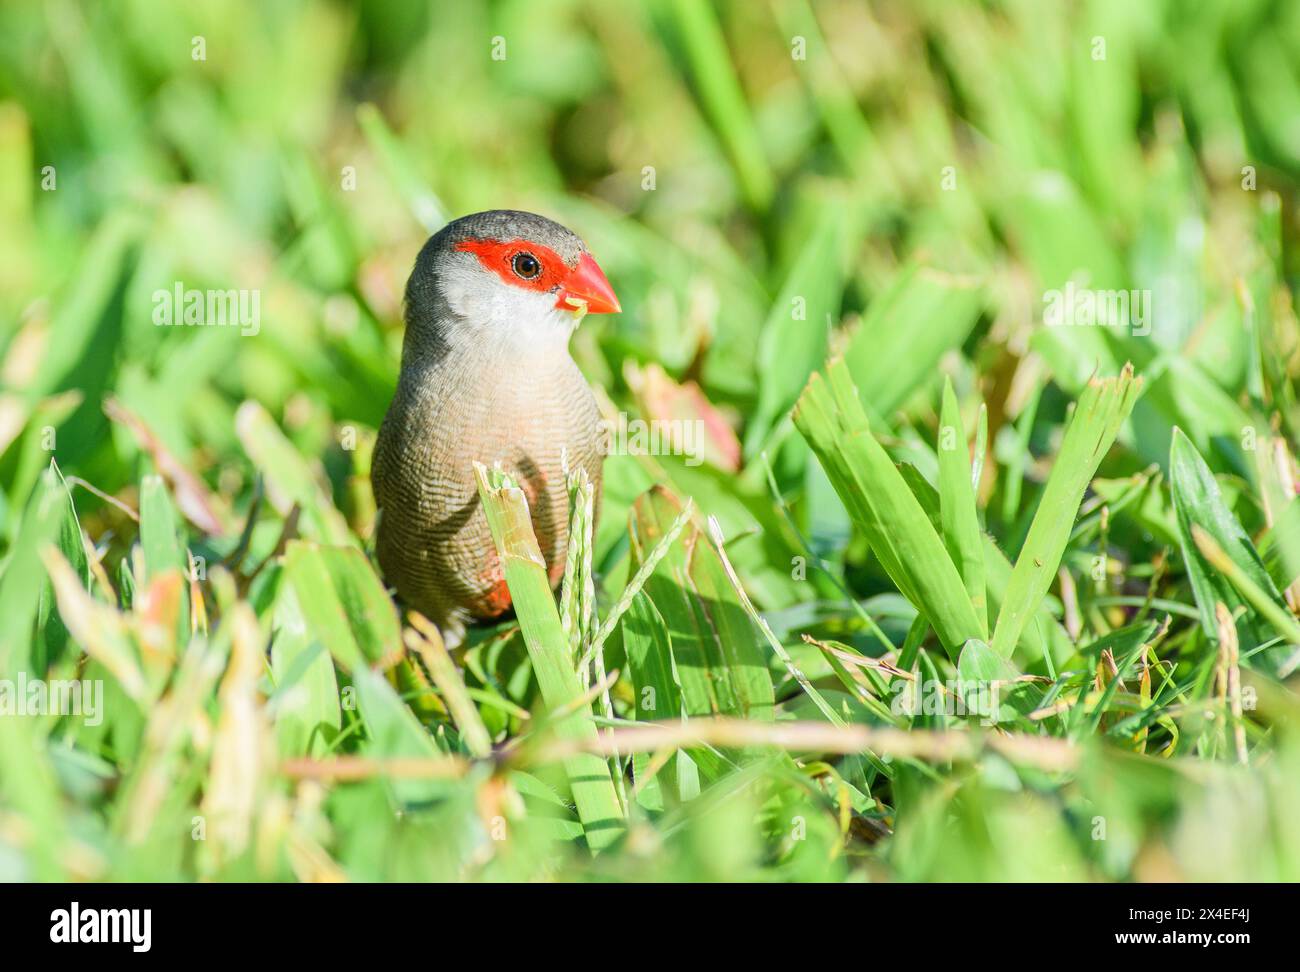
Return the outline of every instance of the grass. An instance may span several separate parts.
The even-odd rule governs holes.
[[[8,4],[0,16],[0,880],[1072,880],[1299,880],[1300,504],[1297,500],[1300,238],[1300,9],[1263,0],[1083,4],[639,0],[628,2],[397,4]],[[698,452],[614,450],[600,491],[574,477],[568,564],[558,598],[548,588],[522,494],[497,470],[481,469],[479,487],[518,613],[449,653],[435,628],[396,605],[374,563],[370,452],[398,373],[402,288],[419,245],[451,215],[507,205],[552,215],[584,236],[620,295],[622,315],[585,318],[571,348],[610,417],[696,423]],[[177,285],[257,294],[258,317],[227,327],[156,326],[155,313]],[[48,712],[39,695],[76,680],[93,689],[80,713]]]

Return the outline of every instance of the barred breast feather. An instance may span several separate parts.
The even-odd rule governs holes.
[[[509,608],[510,601],[476,485],[473,463],[498,464],[520,484],[529,500],[532,522],[554,586],[563,574],[567,539],[567,492],[562,463],[585,468],[599,495],[603,449],[598,409],[590,388],[567,352],[542,361],[508,362],[490,347],[477,346],[450,351],[438,358],[403,369],[394,401],[382,425],[372,463],[372,481],[379,514],[377,552],[382,572],[407,607],[420,611],[445,630],[459,628],[466,620],[496,618]]]

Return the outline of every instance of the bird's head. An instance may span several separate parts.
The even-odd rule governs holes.
[[[584,314],[618,312],[621,307],[607,279],[579,236],[545,217],[519,211],[497,210],[473,214],[454,220],[427,241],[417,259],[406,292],[408,336],[413,329],[432,330],[437,341],[451,345],[464,341],[498,342],[531,352],[567,346],[568,338]]]

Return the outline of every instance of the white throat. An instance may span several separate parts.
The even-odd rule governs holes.
[[[453,320],[447,321],[442,336],[452,348],[470,343],[494,348],[504,356],[517,357],[526,361],[530,358],[550,358],[568,353],[568,343],[581,318],[572,311],[555,307],[555,296],[550,293],[538,293],[494,281],[485,287],[483,273],[472,266],[444,265],[440,286],[448,314]]]

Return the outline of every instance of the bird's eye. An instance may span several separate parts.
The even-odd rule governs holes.
[[[512,258],[512,268],[517,275],[524,279],[534,279],[541,273],[541,264],[535,256],[528,252],[520,252]]]

